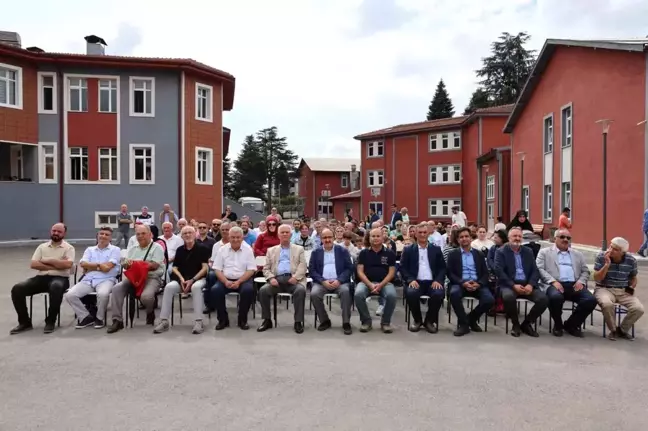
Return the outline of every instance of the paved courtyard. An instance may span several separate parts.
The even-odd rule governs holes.
[[[307,310],[307,326],[304,335],[293,334],[291,313],[283,308],[279,317],[280,327],[260,335],[254,331],[260,312],[247,333],[234,327],[216,334],[214,318],[202,336],[190,335],[190,312],[167,334],[153,335],[142,319],[133,328],[110,336],[103,330],[74,330],[72,310],[64,303],[61,329],[50,335],[42,334],[43,302],[39,296],[34,302],[35,330],[15,337],[7,334],[16,323],[9,293],[13,284],[29,276],[28,262],[32,248],[0,249],[0,275],[0,431],[47,430],[277,430],[552,430],[640,430],[646,427],[648,416],[645,406],[648,383],[648,316],[637,324],[637,340],[611,342],[601,337],[602,317],[596,312],[594,328],[588,326],[585,339],[555,338],[548,334],[547,313],[538,339],[506,336],[502,318],[494,328],[491,318],[488,333],[469,335],[459,340],[453,337],[444,311],[440,334],[408,333],[404,323],[404,309],[399,302],[393,322],[399,327],[394,334],[359,334],[357,312],[353,314],[354,335],[343,337],[337,301],[332,312],[334,329],[320,334],[312,328],[313,312]],[[648,304],[648,272],[640,278],[639,295]]]

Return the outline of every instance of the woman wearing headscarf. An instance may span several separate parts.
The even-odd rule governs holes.
[[[255,256],[265,256],[269,248],[279,244],[280,242],[278,235],[278,231],[279,223],[278,219],[274,215],[269,215],[266,219],[266,224],[267,230],[259,235],[253,247]]]

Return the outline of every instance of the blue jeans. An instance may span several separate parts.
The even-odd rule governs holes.
[[[474,291],[469,291],[461,286],[457,285],[452,285],[450,288],[450,302],[455,313],[458,319],[458,326],[469,326],[469,324],[477,322],[482,314],[486,313],[494,305],[495,300],[491,292],[487,286],[481,286]],[[470,297],[478,299],[478,304],[469,315],[466,313],[462,299],[465,297]]]
[[[644,234],[644,241],[639,250],[638,249],[638,254],[643,254],[643,253],[648,247],[648,231],[645,231]]]
[[[368,287],[363,283],[361,282],[356,285],[354,295],[355,304],[360,316],[360,320],[362,324],[371,324],[372,319],[367,306],[366,300],[371,294]],[[382,315],[381,322],[382,325],[390,324],[392,316],[396,306],[397,298],[396,289],[392,283],[388,283],[379,292],[380,297],[385,300],[385,307]]]
[[[440,289],[432,289],[432,281],[428,280],[429,281],[418,281],[419,288],[417,289],[407,286],[406,289],[406,299],[415,323],[419,324],[423,323],[420,299],[422,295],[426,295],[430,297],[428,301],[428,310],[426,314],[425,322],[438,323],[439,310],[443,304],[443,300],[445,296],[445,290],[442,285]]]
[[[238,323],[247,322],[248,314],[254,300],[254,289],[252,279],[249,279],[240,285],[238,289],[227,289],[224,284],[219,281],[211,287],[209,296],[212,302],[212,307],[216,309],[218,321],[221,322],[229,322],[229,319],[226,307],[226,294],[235,292],[239,294]]]

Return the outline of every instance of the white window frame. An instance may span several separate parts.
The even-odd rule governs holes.
[[[553,192],[551,184],[546,184],[543,188],[543,219],[546,221],[552,221],[553,197]]]
[[[561,109],[561,147],[566,148],[571,147],[573,143],[573,105],[569,104]]]
[[[118,113],[118,83],[117,79],[111,79],[103,78],[98,81],[98,102],[97,108],[98,112],[103,113]],[[101,111],[101,103],[102,93],[108,93],[108,99],[109,111]],[[102,88],[102,84],[105,85],[107,82],[108,86],[103,86]],[[114,101],[112,96],[114,93]]]
[[[342,173],[341,176],[341,188],[345,188],[345,189],[349,187],[349,174],[347,173]]]
[[[38,147],[38,163],[39,183],[48,184],[54,184],[58,182],[58,157],[57,148],[58,146],[56,142],[39,142]],[[46,170],[46,166],[45,159],[51,156],[53,165],[53,178],[49,179],[45,177]],[[52,148],[53,152],[50,156],[44,152],[46,148]]]
[[[108,216],[112,217],[113,216],[118,217],[119,211],[95,211],[94,214],[95,223],[95,228],[99,229],[103,227],[110,227],[114,229],[118,229],[118,219],[116,219],[116,223],[112,224],[113,223],[99,223],[99,216]],[[141,212],[130,212],[131,216],[133,220],[133,227],[135,221],[137,217],[141,215]],[[155,220],[155,216],[154,212],[149,211],[148,214],[150,214],[152,219]]]
[[[565,181],[561,183],[561,209],[567,207],[568,207],[572,210],[570,214],[573,218],[572,192],[572,181]],[[565,190],[565,185],[568,185],[569,190]],[[569,199],[566,199],[567,194],[569,197]]]
[[[489,200],[494,200],[495,198],[495,175],[491,175],[486,177],[486,199]]]
[[[439,133],[430,133],[428,136],[428,152],[453,151],[460,150],[462,146],[461,131],[457,130],[458,131],[450,131]]]
[[[155,77],[149,77],[131,76],[129,79],[129,116],[138,117],[155,117],[155,93],[156,95],[155,81]],[[146,102],[146,92],[151,92],[151,100],[150,113],[145,112],[141,113],[135,112],[135,92],[138,91],[144,92],[143,100],[145,111],[147,107]],[[141,81],[150,83],[150,89],[146,88],[136,88],[136,84]]]
[[[129,144],[129,184],[148,185],[155,185],[155,167],[156,163],[155,156],[155,144]],[[135,159],[136,161],[135,150],[139,149],[151,149],[151,180],[139,180],[135,179]]]
[[[9,83],[14,81],[16,98],[15,104],[4,103],[0,103],[0,107],[23,110],[23,68],[3,63],[0,63],[0,69],[5,69],[9,71],[15,72],[15,80],[10,81],[8,77],[0,77],[0,80],[5,81],[7,85],[7,97],[8,99],[9,87]]]
[[[68,182],[73,183],[84,183],[89,182],[89,173],[90,169],[89,164],[89,147],[69,147],[67,157],[67,178]],[[76,179],[72,179],[71,175],[72,171],[72,158],[79,158],[82,162],[85,158],[87,167],[86,174],[86,178]],[[84,156],[83,154],[83,149],[87,150]],[[79,154],[72,154],[78,150]]]
[[[119,152],[117,148],[113,147],[101,147],[97,149],[98,155],[98,181],[103,182],[117,182],[119,178]],[[116,178],[109,178],[105,179],[101,178],[101,160],[108,160],[109,171],[109,175],[112,176],[112,170],[113,164],[116,165]],[[106,155],[102,155],[102,150],[109,150],[113,154]]]
[[[209,122],[213,122],[213,88],[212,86],[200,83],[197,82],[195,88],[195,119],[201,121]],[[203,98],[206,99],[206,107],[207,111],[203,117],[200,116],[200,109],[201,103],[200,103]],[[199,95],[202,90],[207,92],[206,96]]]
[[[202,185],[213,185],[213,168],[214,164],[213,149],[204,147],[195,147],[195,183]],[[202,158],[201,153],[205,154],[207,158]],[[201,173],[204,173],[205,178],[201,178]],[[204,164],[204,168],[201,168],[200,164]]]
[[[368,170],[367,173],[367,187],[371,188],[374,187],[383,187],[384,185],[384,170]],[[374,180],[375,178],[374,184],[372,184],[372,176]]]
[[[69,112],[88,112],[89,107],[87,78],[79,77],[68,77],[67,80],[68,104],[67,108]],[[72,103],[73,98],[71,93],[74,89],[79,91],[79,110],[72,110]],[[87,110],[83,110],[83,97],[84,91],[85,89],[86,109]],[[77,85],[73,85],[72,82],[74,80],[78,80],[79,84]]]
[[[368,204],[369,209],[373,209],[376,214],[380,217],[381,217],[381,219],[384,214],[384,203],[381,201],[370,201]],[[378,207],[379,204],[381,210],[380,213],[377,211]]]
[[[58,101],[57,80],[57,74],[52,72],[37,72],[38,86],[38,114],[57,114]],[[53,81],[52,92],[52,105],[53,105],[51,110],[46,110],[44,106],[44,89],[50,86],[45,87],[43,80],[47,77],[51,77]]]
[[[522,188],[523,199],[522,204],[521,202],[522,207],[521,209],[526,211],[527,215],[527,219],[531,220],[530,213],[530,186],[525,184]]]
[[[428,198],[428,216],[431,218],[452,218],[452,207],[457,206],[461,207],[461,198]],[[434,213],[432,210],[433,206],[435,209]],[[444,207],[445,209],[445,215],[444,212]]]
[[[369,141],[371,142],[367,142],[367,158],[380,158],[384,157],[384,142],[382,141]]]
[[[548,115],[543,118],[543,154],[553,153],[554,143],[555,138],[554,133],[554,119],[553,113]]]
[[[452,165],[437,165],[429,166],[429,185],[437,185],[460,184],[462,179],[462,168],[461,164],[454,164]],[[447,174],[448,179],[444,181],[443,176],[444,173],[448,173]],[[459,174],[459,180],[456,179],[457,173]],[[433,176],[435,176],[437,180],[433,181]]]

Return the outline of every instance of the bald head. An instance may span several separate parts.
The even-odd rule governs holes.
[[[65,236],[67,228],[66,227],[63,223],[55,223],[51,228],[50,234],[50,238],[53,243],[58,243],[63,240]]]

